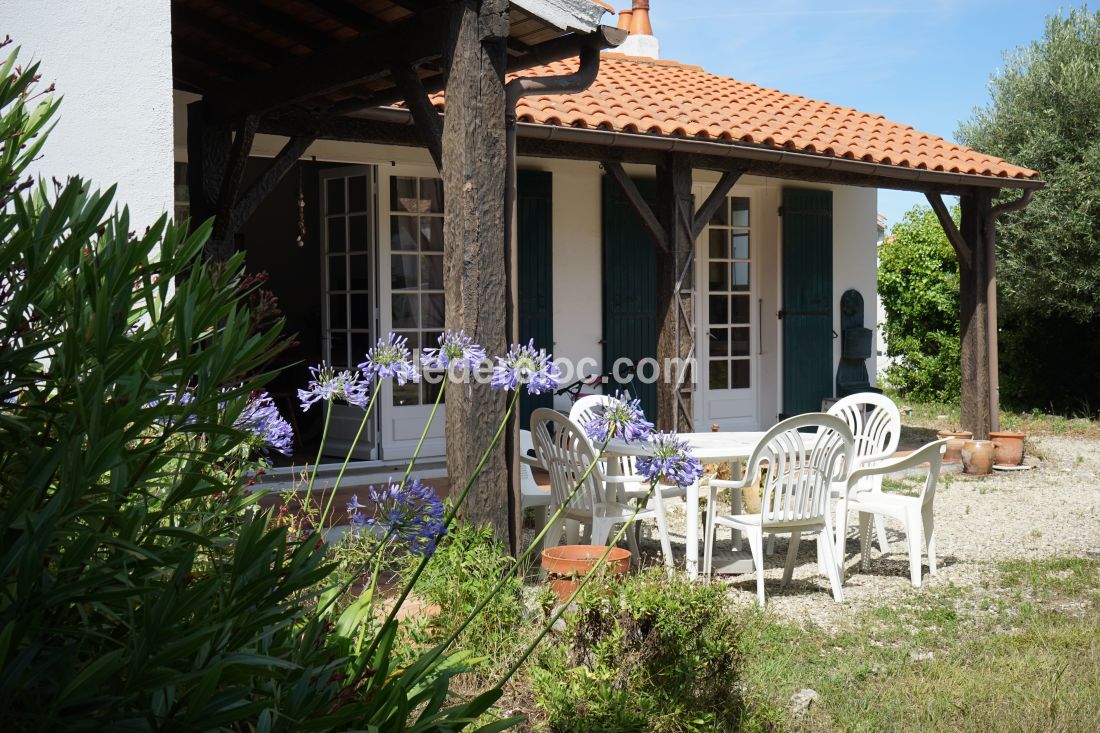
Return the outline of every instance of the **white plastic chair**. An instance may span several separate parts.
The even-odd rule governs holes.
[[[838,509],[838,515],[846,526],[848,513],[853,510],[859,512],[861,552],[861,568],[868,569],[870,556],[869,547],[871,518],[885,516],[899,520],[904,524],[908,542],[911,582],[914,587],[921,587],[921,540],[922,534],[927,551],[930,575],[937,575],[936,547],[933,508],[936,487],[947,442],[943,439],[929,444],[909,455],[902,458],[855,470],[848,476],[849,491]],[[865,480],[916,467],[926,463],[929,469],[918,497],[882,492],[880,479],[877,489],[859,490]],[[845,526],[839,526],[837,531],[843,531]]]
[[[606,456],[605,460],[607,467],[604,480],[615,487],[618,501],[625,503],[631,500],[641,500],[650,495],[649,506],[656,511],[656,522],[665,565],[671,568],[674,564],[664,499],[686,496],[686,488],[659,484],[654,489],[651,496],[648,480],[637,472],[635,456]],[[589,395],[576,400],[569,413],[569,418],[583,430],[590,421],[599,416],[599,411],[617,398],[607,395]]]
[[[901,430],[901,419],[899,410],[891,399],[882,394],[866,392],[852,395],[840,399],[826,413],[843,419],[852,432],[855,442],[855,458],[852,470],[873,465],[892,456],[897,451]],[[840,513],[841,507],[838,501],[835,525],[837,532],[836,542],[838,561],[843,569],[845,555],[846,523]],[[874,522],[881,553],[890,552],[883,517],[875,517]],[[864,476],[857,490],[861,491],[881,489],[882,474]],[[847,484],[843,483],[833,487],[832,498],[839,500],[847,489]]]
[[[531,415],[531,429],[539,458],[549,474],[554,507],[566,506],[561,516],[549,529],[546,538],[548,547],[559,544],[562,520],[575,520],[584,524],[586,528],[585,535],[592,544],[600,545],[607,544],[613,528],[629,521],[635,512],[635,507],[617,500],[614,492],[608,487],[601,462],[597,460],[596,453],[581,427],[559,412],[545,408],[538,408]],[[635,564],[640,559],[635,534],[629,530],[626,534]],[[636,520],[654,519],[657,511],[644,507],[637,513]],[[567,499],[580,481],[580,490],[567,505]],[[581,481],[587,470],[589,474]]]
[[[829,501],[832,482],[843,479],[854,457],[854,442],[850,429],[840,418],[820,413],[810,413],[793,417],[779,423],[766,433],[754,449],[746,465],[745,478],[739,481],[711,480],[704,546],[704,572],[711,575],[716,528],[721,525],[740,530],[748,541],[756,570],[758,603],[765,605],[763,534],[787,533],[791,535],[782,585],[789,584],[802,533],[817,534],[819,563],[829,578],[835,601],[843,601],[839,564],[835,560]],[[722,515],[715,511],[718,487],[739,491],[756,476],[763,463],[767,468],[759,514]],[[816,436],[800,432],[798,428],[817,428]],[[815,438],[808,446],[808,437]]]
[[[534,468],[545,470],[534,449],[534,443],[531,431],[521,428],[519,444],[520,445],[519,468],[521,494],[521,506],[522,510],[532,509],[536,537],[546,524],[548,508],[552,505],[552,493],[542,489],[535,480],[533,473]]]

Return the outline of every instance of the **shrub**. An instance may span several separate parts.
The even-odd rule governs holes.
[[[878,288],[886,313],[885,335],[888,355],[896,359],[887,372],[887,382],[902,395],[923,401],[958,402],[961,388],[959,330],[959,271],[956,256],[935,214],[930,208],[917,206],[906,214],[879,248]]]
[[[547,727],[556,733],[579,733],[589,731],[698,731],[737,730],[742,716],[739,639],[740,623],[728,607],[725,589],[719,584],[696,584],[680,576],[669,577],[663,569],[655,569],[618,581],[609,577],[586,588],[563,636],[545,650],[529,674],[540,705],[545,710]]]

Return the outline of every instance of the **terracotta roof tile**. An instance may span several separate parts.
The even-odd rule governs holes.
[[[597,80],[583,93],[565,96],[533,96],[522,100],[517,110],[520,121],[728,141],[732,143],[768,146],[904,167],[1013,178],[1037,178],[1039,173],[888,120],[883,117],[708,73],[700,67],[667,60],[652,60],[605,52]],[[574,59],[525,70],[523,75],[546,76],[571,73],[577,67]]]

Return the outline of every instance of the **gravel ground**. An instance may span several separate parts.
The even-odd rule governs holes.
[[[924,565],[924,587],[977,586],[994,571],[997,561],[1060,556],[1100,556],[1100,438],[1043,437],[1029,442],[1027,463],[1037,464],[1035,470],[971,477],[955,473],[942,475],[935,499],[935,515],[938,538],[938,575],[932,578]],[[766,557],[766,596],[769,608],[793,620],[834,628],[859,609],[902,603],[908,595],[922,591],[911,587],[903,526],[888,520],[887,527],[892,553],[881,555],[875,542],[869,571],[860,570],[858,539],[850,526],[846,557],[845,601],[841,604],[833,602],[827,579],[817,573],[815,541],[802,541],[792,584],[785,591],[779,588],[787,541],[779,537],[774,555]],[[755,603],[755,574],[724,577],[734,603]],[[682,564],[684,511],[680,499],[666,502],[671,514],[673,552]],[[660,560],[655,528],[643,527],[642,550],[647,562]]]

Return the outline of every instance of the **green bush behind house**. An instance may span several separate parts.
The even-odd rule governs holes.
[[[908,211],[879,248],[878,290],[886,312],[885,335],[888,355],[895,358],[886,375],[889,385],[901,394],[913,399],[936,402],[958,402],[961,386],[959,332],[959,271],[956,256],[935,214],[930,208],[917,206]],[[958,221],[958,207],[952,213]]]

